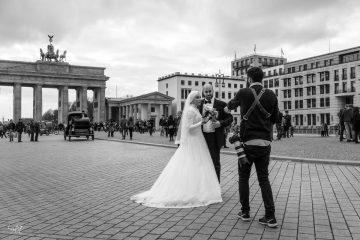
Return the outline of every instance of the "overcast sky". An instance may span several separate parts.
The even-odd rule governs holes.
[[[250,1],[238,0],[114,0],[0,0],[0,60],[17,60],[34,62],[39,59],[39,48],[47,49],[48,35],[54,35],[54,49],[67,50],[67,61],[74,65],[98,66],[106,68],[105,74],[111,78],[107,83],[106,97],[115,97],[116,84],[118,97],[128,95],[138,95],[157,90],[157,78],[174,72],[203,73],[212,74],[220,70],[230,76],[230,64],[236,50],[237,57],[252,53],[255,45],[258,53],[280,55],[281,47],[289,61],[326,53],[329,51],[329,39],[332,51],[359,46],[360,33],[359,29],[360,15],[360,4],[358,0],[254,0]],[[0,86],[0,117],[12,118],[12,88]],[[44,89],[43,94],[43,111],[57,107],[57,94],[55,90]],[[23,89],[23,117],[32,117],[32,96],[31,89]]]

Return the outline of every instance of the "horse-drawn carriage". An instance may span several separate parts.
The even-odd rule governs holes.
[[[85,112],[77,111],[72,111],[74,112],[69,112],[67,118],[67,123],[65,127],[64,134],[64,140],[68,139],[70,142],[72,137],[76,137],[78,138],[81,136],[86,137],[88,140],[90,136],[94,141],[94,130],[89,118]]]

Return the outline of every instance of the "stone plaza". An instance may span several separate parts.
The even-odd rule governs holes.
[[[234,155],[222,153],[222,191],[223,203],[203,207],[187,209],[160,209],[144,207],[129,200],[130,196],[150,188],[176,149],[151,145],[133,144],[120,141],[87,141],[79,138],[71,142],[65,141],[60,134],[41,137],[39,143],[29,142],[26,136],[23,143],[9,142],[0,138],[1,158],[0,179],[2,184],[0,190],[0,239],[165,239],[360,239],[360,168],[354,165],[307,163],[272,160],[269,167],[279,228],[271,229],[259,224],[257,219],[263,216],[264,212],[260,189],[254,171],[250,177],[251,222],[245,223],[238,219],[237,214],[240,210],[238,191],[237,161]]]

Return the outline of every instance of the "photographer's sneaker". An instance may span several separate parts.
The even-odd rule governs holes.
[[[267,218],[265,216],[259,219],[259,221],[260,224],[266,225],[271,228],[274,228],[278,226],[277,222],[275,217]]]
[[[238,215],[239,218],[243,221],[247,222],[251,220],[250,217],[249,213],[247,212],[239,212]]]

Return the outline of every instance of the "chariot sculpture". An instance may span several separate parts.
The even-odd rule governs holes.
[[[52,35],[53,36],[48,35],[50,44],[47,47],[47,51],[48,52],[44,53],[41,47],[40,50],[40,57],[41,61],[47,61],[52,62],[53,59],[56,62],[64,62],[66,59],[66,55],[67,51],[66,50],[62,53],[64,54],[59,55],[59,49],[57,49],[55,53],[54,48],[54,47],[52,43],[53,39],[54,36]]]

